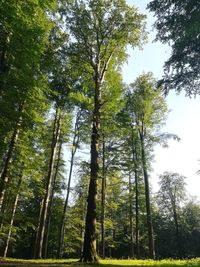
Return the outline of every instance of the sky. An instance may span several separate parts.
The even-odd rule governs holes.
[[[200,175],[196,174],[199,169],[200,171],[200,121],[199,117],[200,111],[200,96],[192,99],[185,97],[184,92],[179,95],[172,91],[168,95],[166,100],[170,111],[167,118],[166,125],[162,128],[162,132],[166,132],[176,134],[181,138],[180,142],[169,140],[169,148],[163,148],[160,146],[155,146],[155,158],[153,164],[153,171],[151,174],[151,182],[153,186],[153,190],[155,193],[158,189],[158,183],[157,185],[159,175],[166,171],[176,172],[186,177],[187,188],[189,195],[196,196],[200,200]],[[123,66],[123,78],[126,83],[132,83],[138,75],[142,74],[142,72],[152,72],[155,78],[161,78],[163,74],[163,64],[170,54],[170,47],[169,47],[158,42],[153,42],[156,31],[151,28],[155,18],[145,9],[149,1],[147,0],[127,0],[128,4],[137,6],[140,12],[147,15],[147,28],[149,32],[149,40],[147,44],[143,46],[143,50],[135,49],[133,52],[130,48],[128,51],[129,55],[128,63]]]

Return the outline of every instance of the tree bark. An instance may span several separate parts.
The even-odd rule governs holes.
[[[4,165],[1,173],[0,182],[0,212],[1,212],[5,194],[6,189],[8,184],[9,178],[8,178],[10,166],[12,161],[13,154],[17,141],[19,135],[20,129],[22,122],[22,114],[24,106],[24,101],[19,107],[19,117],[12,135],[9,146],[8,151],[6,156]]]
[[[4,245],[3,256],[4,257],[8,256],[7,255],[9,244],[12,232],[13,224],[15,215],[18,202],[20,189],[21,188],[22,180],[23,176],[21,172],[21,174],[18,182],[17,191],[17,192],[13,208],[12,213],[12,215],[9,228],[8,234]]]
[[[46,229],[44,238],[43,253],[43,258],[47,258],[48,246],[49,233],[50,229],[51,221],[52,212],[53,202],[55,186],[59,169],[60,160],[62,147],[62,140],[60,140],[58,153],[57,158],[57,162],[55,170],[54,178],[53,178],[51,194],[50,196],[49,207],[47,214],[47,216]]]
[[[38,224],[36,232],[35,241],[34,245],[33,258],[36,258],[37,246],[38,246],[37,242],[38,244],[39,229],[41,219],[43,206],[44,198],[41,200],[40,209],[38,221]]]
[[[83,252],[80,261],[85,262],[98,262],[97,254],[96,249],[96,230],[97,208],[97,194],[98,184],[99,162],[99,157],[98,153],[99,149],[99,138],[100,116],[100,100],[101,82],[99,79],[98,72],[97,70],[95,77],[95,91],[94,102],[93,119],[92,124],[91,147],[91,157],[90,170],[91,168],[90,176],[90,180],[88,196],[87,201],[87,208],[85,228],[85,234],[84,239]]]
[[[87,208],[87,204],[86,199],[83,199],[82,214],[81,218],[83,222],[84,222],[86,215]],[[81,255],[83,251],[84,237],[85,231],[84,224],[81,228],[81,237],[82,237],[81,241],[82,239],[81,244]],[[87,181],[85,188],[86,191],[84,192],[88,192],[88,189],[89,185]]]
[[[131,247],[131,258],[134,258],[134,245],[133,230],[133,212],[132,201],[133,203],[132,194],[132,188],[131,179],[131,175],[129,172],[129,213],[130,229],[130,241],[131,245],[130,243]]]
[[[144,138],[143,133],[139,132],[140,139],[141,145],[142,163],[144,179],[145,189],[146,210],[147,214],[147,225],[148,231],[149,249],[149,254],[150,258],[155,259],[155,250],[154,245],[153,230],[152,219],[151,210],[150,197],[149,184],[149,180],[148,176],[147,167],[146,157],[144,145]]]
[[[69,199],[70,190],[71,184],[72,173],[74,161],[74,152],[73,150],[71,154],[70,169],[69,176],[68,180],[67,193],[65,201],[65,205],[64,206],[62,222],[59,235],[59,242],[57,256],[60,260],[63,256],[63,247],[64,243],[65,227],[66,222],[67,218],[67,210]]]
[[[71,152],[70,168],[68,180],[67,193],[65,201],[62,220],[61,225],[59,236],[59,243],[58,247],[57,256],[59,259],[63,257],[64,235],[65,237],[65,228],[67,217],[67,209],[69,200],[69,196],[70,192],[72,175],[74,163],[74,157],[78,147],[80,138],[79,133],[79,123],[81,112],[79,111],[76,118],[74,133],[73,144]]]
[[[102,211],[101,218],[101,253],[103,260],[105,257],[105,230],[104,226],[105,218],[105,210],[106,192],[106,184],[105,167],[105,137],[103,133],[103,157],[102,162],[103,160],[102,173],[102,182],[101,199],[101,213]]]
[[[6,189],[9,189],[5,191],[5,196],[4,194],[3,202],[0,214],[1,214],[0,221],[0,234],[3,228],[4,222],[6,218],[8,208],[10,207],[10,203],[11,199],[10,196],[10,192],[9,188]],[[11,179],[9,175],[8,184],[9,186],[10,180]]]
[[[140,258],[140,254],[139,237],[139,198],[138,181],[138,173],[136,170],[135,175],[135,209],[136,207],[135,219],[136,223],[135,228],[136,247],[136,258],[138,259]]]
[[[134,130],[133,125],[131,125],[132,135],[131,139],[132,139],[131,146],[132,144],[132,153],[134,169],[135,179],[135,239],[136,247],[135,254],[137,259],[141,258],[140,257],[139,239],[139,196],[138,179],[138,161],[137,150],[137,146],[135,142],[134,144]]]
[[[176,241],[177,245],[177,249],[178,257],[179,257],[183,256],[180,254],[182,254],[181,249],[181,245],[179,233],[179,228],[178,217],[176,209],[176,205],[177,204],[173,203],[173,214],[175,227]]]
[[[53,132],[51,148],[51,152],[49,164],[49,168],[46,183],[46,187],[43,205],[41,214],[41,218],[39,223],[37,240],[36,241],[36,246],[35,248],[36,250],[34,254],[36,259],[37,258],[42,258],[42,254],[44,242],[44,234],[46,225],[47,213],[49,206],[49,202],[52,188],[53,176],[53,172],[56,154],[58,142],[60,134],[61,122],[61,115],[59,109],[60,108],[57,108],[55,117],[54,122]]]

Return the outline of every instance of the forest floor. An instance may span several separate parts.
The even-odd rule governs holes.
[[[200,258],[184,260],[172,260],[174,259],[160,260],[155,261],[151,260],[114,260],[110,259],[104,260],[100,260],[98,264],[91,264],[79,263],[77,259],[73,259],[55,260],[26,260],[7,258],[1,258],[0,256],[0,266],[2,267],[6,266],[13,267],[21,267],[19,266],[28,267],[42,267],[46,266],[57,267],[68,267],[66,266],[75,267],[79,267],[90,266],[88,265],[95,267],[141,267],[139,266],[153,267],[200,267]]]

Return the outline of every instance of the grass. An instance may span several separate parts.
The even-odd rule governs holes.
[[[135,267],[144,266],[166,267],[171,267],[175,266],[186,267],[195,267],[199,266],[200,267],[200,258],[196,259],[186,260],[175,260],[171,259],[163,260],[159,260],[155,261],[151,260],[105,260],[101,261],[102,265],[107,267],[111,266],[128,267]]]
[[[43,266],[53,266],[57,267],[61,266],[82,267],[90,265],[90,266],[97,267],[141,267],[139,266],[153,267],[200,267],[200,258],[184,260],[175,260],[171,259],[155,261],[151,260],[109,260],[111,259],[104,260],[100,260],[99,264],[86,264],[77,262],[77,259],[71,259],[57,260],[53,259],[45,260],[26,260],[7,258],[0,258],[0,265],[1,267],[6,266],[14,267],[19,266],[27,267],[32,266],[36,267]]]
[[[34,259],[26,260],[22,259],[8,258],[4,258],[0,257],[0,266],[20,266],[20,265],[27,266],[31,265],[32,266],[40,266],[44,265],[46,266],[50,266],[55,265],[53,266],[66,265],[71,265],[78,261],[75,259],[64,259],[60,260],[56,259]]]

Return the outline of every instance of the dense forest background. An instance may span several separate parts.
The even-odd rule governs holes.
[[[156,16],[157,39],[165,43],[169,42],[172,48],[172,55],[165,64],[165,77],[157,82],[152,73],[143,73],[129,85],[123,82],[121,69],[127,58],[127,47],[141,47],[147,40],[146,17],[138,12],[137,8],[128,6],[125,0],[68,0],[62,1],[52,0],[40,1],[34,0],[20,1],[2,0],[0,4],[0,166],[0,252],[2,257],[31,258],[46,258],[81,257],[81,261],[96,261],[97,257],[130,258],[200,257],[200,203],[194,198],[187,196],[185,177],[178,173],[166,172],[160,175],[158,192],[153,194],[149,178],[156,143],[167,147],[167,141],[171,138],[179,142],[179,137],[172,133],[162,133],[162,127],[166,121],[168,110],[165,97],[170,89],[180,91],[184,89],[188,96],[199,94],[199,40],[200,25],[199,20],[200,4],[198,0],[183,1],[151,1],[148,7]],[[65,162],[66,152],[70,158],[69,162]]]

